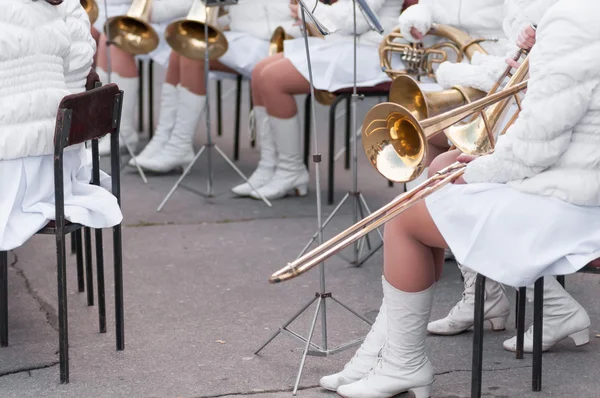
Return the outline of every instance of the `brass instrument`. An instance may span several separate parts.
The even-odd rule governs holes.
[[[218,20],[221,11],[221,7],[206,7],[201,0],[196,0],[185,19],[175,21],[168,25],[165,31],[165,38],[167,42],[173,50],[189,59],[198,60],[205,60],[205,51],[209,51],[209,59],[214,60],[219,58],[228,51],[228,42],[222,31],[218,29]],[[205,37],[205,25],[208,25],[208,37]]]
[[[95,0],[80,0],[80,3],[88,15],[91,24],[94,24],[98,18],[99,12],[97,4]]]
[[[363,124],[363,142],[368,157],[377,170],[388,178],[392,177],[397,181],[410,181],[423,172],[426,155],[426,143],[428,137],[442,131],[465,153],[482,155],[488,153],[493,146],[490,138],[493,130],[496,129],[512,97],[527,88],[527,79],[529,65],[527,57],[502,91],[489,95],[484,98],[440,115],[420,121],[408,110],[394,103],[381,103],[370,110]],[[307,271],[397,216],[419,201],[461,177],[464,173],[466,165],[457,162],[440,171],[435,175],[412,190],[398,197],[387,205],[288,265],[275,273],[269,279],[269,283],[276,283],[291,279]],[[456,123],[481,111],[481,115],[468,123],[455,126]]]
[[[134,0],[128,11],[124,16],[111,17],[105,24],[104,29],[108,39],[125,52],[135,55],[148,54],[157,48],[159,44],[159,36],[149,22],[152,4],[152,0]]]
[[[435,78],[434,65],[448,60],[448,52],[455,53],[457,63],[462,62],[465,55],[470,61],[476,52],[488,54],[479,43],[486,39],[474,39],[462,30],[447,25],[433,24],[427,35],[441,37],[448,40],[425,48],[422,43],[404,43],[396,41],[404,38],[399,29],[396,29],[386,36],[380,45],[379,49],[380,61],[382,69],[392,80],[401,75],[410,75],[418,78],[422,76]],[[392,57],[393,53],[399,53],[406,68],[405,70],[394,70],[392,66]]]

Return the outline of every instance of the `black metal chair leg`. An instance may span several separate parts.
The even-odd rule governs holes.
[[[556,276],[556,278],[560,285],[564,288],[565,288],[565,275],[558,275],[560,276]]]
[[[71,249],[71,254],[76,254],[77,250],[76,241],[75,237],[72,233],[70,236],[70,240],[71,244],[70,243]]]
[[[60,382],[63,384],[69,383],[69,355],[68,332],[67,290],[66,263],[64,235],[64,230],[60,227],[56,237],[57,243],[57,271],[58,293],[58,309],[59,331],[59,350],[60,372]]]
[[[351,113],[352,109],[351,105],[352,101],[352,97],[348,95],[346,102],[345,128],[345,169],[348,170],[350,169],[351,145],[350,146],[352,134],[354,134],[357,132],[351,132]],[[356,136],[353,137],[356,139]]]
[[[242,90],[243,76],[238,74],[237,79],[236,107],[235,129],[234,142],[234,160],[239,160],[240,144],[240,134],[241,112],[241,102]]]
[[[144,88],[144,82],[143,61],[138,61],[139,86],[138,93],[138,108],[139,112],[138,117],[138,123],[139,125],[138,130],[143,132],[144,126],[144,92],[143,94]]]
[[[544,278],[540,278],[535,282],[534,289],[534,300],[533,323],[533,357],[532,380],[532,391],[539,392],[542,388],[542,350],[543,328],[543,302],[544,282]]]
[[[471,398],[481,398],[482,388],[483,354],[484,313],[485,293],[485,287],[486,279],[483,275],[478,274],[476,279],[475,296],[474,324],[473,343],[472,366],[472,375]]]
[[[251,84],[248,85],[249,89],[249,97],[250,111],[252,111],[254,107],[253,101]],[[252,148],[255,148],[256,144],[256,137],[252,137],[250,141],[250,144]]]
[[[114,267],[115,289],[115,305],[116,327],[116,346],[118,351],[124,350],[125,341],[124,328],[124,298],[123,275],[122,252],[122,226],[119,224],[113,228],[113,241]]]
[[[523,359],[524,355],[524,345],[525,323],[526,304],[527,300],[526,293],[526,287],[520,287],[517,293],[517,315],[516,320],[517,336],[516,359]]]
[[[90,228],[86,227],[84,229],[85,262],[86,270],[87,303],[88,306],[94,306],[94,298],[93,275],[92,245],[91,231]]]
[[[304,131],[304,163],[307,168],[309,168],[310,144],[311,136],[311,125],[312,121],[311,114],[311,96],[312,95],[308,94],[305,100],[305,105],[304,110],[305,114]]]
[[[96,254],[97,282],[98,288],[98,303],[99,325],[99,333],[106,333],[106,316],[105,293],[104,259],[103,254],[103,239],[102,230],[96,228],[95,232]]]
[[[217,80],[216,83],[216,90],[217,112],[217,134],[218,136],[222,136],[222,126],[223,122],[222,115],[222,84],[221,80]]]
[[[0,254],[0,346],[4,347],[8,347],[8,253],[5,251],[1,251]]]
[[[149,115],[148,121],[149,133],[150,140],[153,136],[154,108],[154,62],[151,58],[149,61],[148,74],[148,87],[149,107],[148,111]]]
[[[85,290],[84,271],[83,252],[82,237],[82,233],[81,229],[79,229],[75,231],[74,230],[72,239],[75,239],[76,251],[77,274],[78,286],[78,292],[83,293]]]

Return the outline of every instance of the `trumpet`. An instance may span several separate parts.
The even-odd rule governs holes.
[[[134,0],[126,15],[111,18],[105,23],[104,30],[108,39],[125,52],[135,55],[148,54],[157,48],[159,44],[159,36],[149,22],[152,4],[152,0]]]
[[[470,61],[475,53],[488,54],[480,44],[486,39],[474,39],[466,33],[452,26],[437,24],[433,24],[427,35],[440,37],[447,40],[426,48],[420,43],[404,43],[396,41],[404,37],[398,28],[394,30],[384,38],[379,47],[380,63],[383,71],[392,79],[402,75],[410,75],[414,77],[426,76],[431,78],[435,78],[434,65],[448,60],[448,53],[454,53],[456,57],[455,62],[461,63],[465,55]],[[402,70],[395,70],[392,66],[392,57],[393,53],[399,53],[406,69]]]
[[[96,21],[98,17],[99,13],[98,7],[96,1],[94,0],[80,0],[80,3],[88,15],[91,24],[93,25]]]
[[[201,0],[196,0],[185,19],[175,21],[168,25],[165,31],[165,38],[167,42],[173,50],[189,59],[198,60],[205,60],[205,51],[209,51],[209,59],[214,60],[219,58],[228,51],[228,42],[222,31],[217,28],[221,7],[206,7]],[[205,37],[205,26],[208,26],[208,37]]]
[[[492,132],[497,127],[512,98],[527,88],[527,79],[529,65],[527,57],[508,82],[504,90],[489,95],[481,99],[439,115],[420,121],[408,110],[397,104],[391,103],[382,103],[371,109],[365,118],[362,130],[364,146],[370,161],[380,173],[394,177],[396,181],[411,181],[423,172],[426,155],[426,144],[427,138],[443,130],[449,138],[459,149],[468,154],[479,155],[490,153],[493,146]],[[269,283],[279,283],[299,276],[345,248],[372,231],[396,217],[419,201],[458,179],[464,174],[466,165],[457,162],[440,171],[411,191],[402,195],[372,214],[275,273],[269,279]],[[481,112],[481,115],[470,122],[459,126],[454,125],[467,117]]]

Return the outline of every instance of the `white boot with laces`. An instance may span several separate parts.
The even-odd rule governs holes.
[[[165,146],[168,141],[172,131],[175,125],[177,112],[177,102],[179,86],[175,86],[168,83],[164,83],[162,88],[159,123],[154,133],[152,138],[140,154],[130,160],[128,165],[132,167],[136,166],[135,158],[143,161],[152,157],[159,152]]]
[[[567,337],[573,340],[576,346],[581,346],[589,343],[590,339],[589,335],[590,331],[590,318],[585,310],[560,284],[554,277],[544,277],[543,325],[542,351],[547,351],[554,345]],[[524,338],[524,352],[529,353],[533,352],[533,324],[526,332]],[[504,348],[509,351],[516,352],[516,336],[503,343]],[[527,292],[528,300],[533,301],[533,285],[527,287]]]
[[[331,391],[335,391],[342,385],[349,384],[359,380],[365,376],[377,363],[379,354],[386,340],[387,332],[387,308],[383,299],[379,312],[373,325],[362,344],[350,361],[344,367],[342,371],[334,374],[322,377],[319,383],[321,387]]]
[[[137,77],[131,78],[125,78],[113,72],[111,75],[111,83],[117,84],[120,90],[124,91],[123,98],[121,118],[119,140],[120,152],[127,152],[126,145],[127,143],[133,152],[137,151],[137,146],[139,142],[138,130],[134,126],[134,118],[137,110],[138,100],[139,81]],[[99,156],[110,156],[110,136],[107,135],[99,140]],[[101,84],[108,84],[108,74],[101,68],[97,66],[96,71],[100,78]]]
[[[429,398],[433,382],[435,377],[433,368],[426,354],[425,347],[426,329],[433,302],[435,284],[424,291],[413,293],[404,292],[397,289],[384,280],[384,298],[387,309],[387,322],[388,326],[386,342],[376,365],[360,381],[340,386],[336,392],[343,397],[350,398],[388,398],[404,392],[411,391],[416,398]]]
[[[206,97],[203,95],[198,95],[193,93],[184,87],[180,87],[178,91],[177,112],[175,125],[167,143],[156,153],[150,158],[138,159],[138,164],[146,170],[158,173],[165,173],[183,169],[191,163],[195,156],[193,145],[193,139],[200,119],[204,112]]]
[[[475,284],[477,273],[459,264],[459,267],[464,278],[464,290],[462,299],[454,306],[445,318],[429,323],[427,329],[429,333],[437,335],[455,335],[463,332],[473,327],[474,323],[475,291]],[[498,331],[505,330],[506,322],[510,313],[510,303],[506,295],[506,291],[502,285],[487,278],[485,290],[484,320],[489,321],[493,330]]]
[[[277,160],[276,169],[273,178],[265,185],[258,190],[265,198],[272,200],[282,198],[293,192],[298,196],[306,196],[308,191],[309,177],[307,169],[303,162],[302,151],[302,134],[299,121],[297,116],[289,119],[282,119],[270,116],[268,117],[271,133],[273,134],[277,156]],[[249,195],[255,199],[261,199],[261,197],[257,192],[253,192]]]
[[[249,196],[253,191],[253,189],[258,189],[264,186],[271,181],[275,173],[276,163],[277,159],[274,138],[269,125],[269,117],[264,106],[255,106],[253,110],[253,124],[259,138],[260,154],[260,160],[257,168],[248,179],[250,183],[243,183],[232,188],[232,192],[239,196]]]

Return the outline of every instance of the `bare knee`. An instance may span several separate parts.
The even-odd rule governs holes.
[[[441,154],[434,159],[429,167],[428,172],[428,176],[431,177],[441,170],[447,167],[456,162],[457,158],[461,154],[460,150],[456,149],[456,150],[449,151]]]

